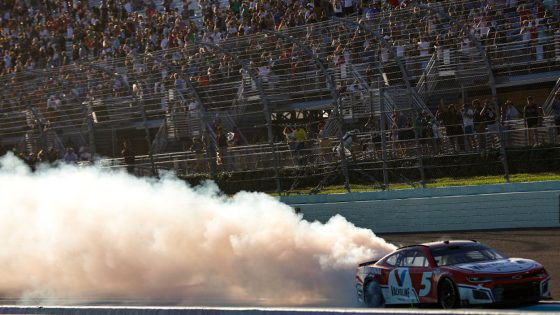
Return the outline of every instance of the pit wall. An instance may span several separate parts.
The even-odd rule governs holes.
[[[280,197],[281,201],[301,212],[305,220],[325,222],[338,213],[359,227],[371,229],[376,233],[397,233],[454,231],[527,228],[549,228],[560,227],[560,181],[502,184],[402,190],[324,195],[288,196]]]

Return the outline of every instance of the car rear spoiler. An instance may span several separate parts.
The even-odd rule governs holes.
[[[374,259],[376,260],[372,260],[360,263],[359,266],[360,267],[366,266],[372,264],[376,263],[376,262],[380,260],[378,259]]]

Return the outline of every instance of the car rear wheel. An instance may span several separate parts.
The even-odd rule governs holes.
[[[459,294],[457,288],[452,280],[448,278],[443,278],[438,287],[438,298],[439,304],[443,309],[458,308],[460,299]]]
[[[381,289],[380,285],[375,281],[369,281],[364,288],[364,300],[365,304],[369,307],[382,307],[384,304],[384,300]]]

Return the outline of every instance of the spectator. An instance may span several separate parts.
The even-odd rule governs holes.
[[[65,163],[70,164],[74,164],[78,161],[78,157],[73,148],[72,149],[71,147],[66,149],[66,152],[63,158]]]
[[[216,165],[222,165],[223,170],[228,171],[232,166],[231,159],[228,150],[228,139],[227,132],[221,127],[218,132],[217,139],[216,138],[218,149],[217,147]]]
[[[92,157],[89,146],[88,145],[84,145],[80,147],[79,152],[79,160],[82,161],[91,161],[92,159]]]
[[[130,142],[126,139],[123,143],[123,147],[121,153],[122,157],[123,155],[125,166],[126,164],[127,172],[130,174],[134,174],[135,166],[135,153],[132,148]]]
[[[305,154],[303,151],[305,148],[305,143],[307,139],[307,133],[305,129],[301,126],[300,126],[298,127],[297,127],[293,134],[293,139],[295,143],[295,153],[298,165],[304,165],[305,158]]]
[[[467,150],[471,151],[474,147],[473,134],[474,136],[474,111],[470,104],[466,103],[463,107],[462,111],[462,115],[464,132],[466,143],[465,143]]]
[[[528,144],[534,146],[539,145],[538,138],[538,130],[537,130],[539,122],[539,109],[531,96],[527,96],[527,102],[525,106],[523,111],[524,115],[525,125],[527,129]]]
[[[554,99],[551,108],[553,114],[556,134],[557,138],[560,133],[560,91],[556,91]]]
[[[511,100],[508,99],[502,107],[502,112],[501,119],[502,123],[505,122],[517,119],[519,118],[519,112],[513,104]]]
[[[444,125],[446,129],[451,148],[453,152],[461,151],[464,149],[463,128],[463,118],[458,108],[454,103],[448,106],[446,115],[443,118]]]
[[[484,151],[486,148],[486,125],[483,119],[482,114],[482,104],[479,99],[472,100],[472,105],[474,112],[473,120],[474,126],[476,132],[476,136],[478,151]]]
[[[394,154],[399,155],[404,155],[404,150],[403,146],[401,143],[404,137],[403,129],[406,127],[406,116],[402,115],[400,110],[395,109],[392,113],[391,118],[391,133],[393,145],[393,150]]]
[[[291,150],[295,150],[294,133],[293,129],[291,127],[287,126],[283,129],[282,135],[283,134],[285,138],[285,139],[289,146]]]
[[[354,159],[354,156],[352,152],[352,147],[354,142],[354,138],[358,131],[359,130],[355,129],[353,130],[348,131],[343,135],[342,140],[342,142],[336,147],[336,151],[339,158],[346,157],[346,158],[351,157]]]
[[[190,150],[194,152],[195,162],[195,169],[194,167],[195,172],[203,172],[207,170],[207,164],[205,163],[206,159],[204,155],[205,149],[205,145],[201,138],[202,137],[193,137],[192,141],[192,145],[190,149]]]
[[[57,150],[53,147],[51,147],[48,152],[48,161],[51,165],[56,163],[57,162],[59,158],[59,154]]]
[[[497,136],[498,128],[497,120],[498,118],[493,108],[491,103],[487,100],[485,100],[480,115],[483,123],[489,135],[493,137],[491,145],[494,146],[497,144],[498,138]]]

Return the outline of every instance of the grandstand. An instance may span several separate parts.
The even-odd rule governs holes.
[[[428,179],[451,174],[503,174],[507,180],[509,172],[555,169],[557,152],[557,125],[560,121],[560,101],[556,96],[560,88],[560,57],[559,4],[533,0],[385,1],[361,1],[338,13],[337,1],[245,1],[184,3],[99,0],[94,2],[49,0],[44,2],[10,0],[1,5],[2,20],[1,55],[0,144],[4,150],[15,150],[28,161],[63,159],[68,148],[73,148],[85,162],[94,159],[109,167],[123,167],[122,142],[130,142],[135,154],[135,172],[140,175],[156,175],[163,170],[174,170],[178,175],[188,177],[209,177],[230,182],[231,187],[289,192],[299,186],[316,186],[316,192],[325,184],[363,182],[382,188],[397,180],[420,186]],[[531,96],[536,106],[535,125],[525,118],[527,96]],[[474,134],[464,133],[470,123]]]

